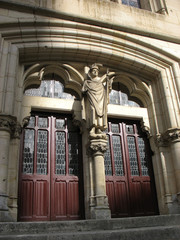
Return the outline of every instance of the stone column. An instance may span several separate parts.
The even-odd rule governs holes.
[[[9,210],[7,203],[8,199],[7,185],[8,183],[8,170],[9,156],[10,140],[11,136],[14,136],[16,129],[17,124],[16,122],[16,118],[12,116],[6,115],[2,115],[1,113],[0,118],[0,222],[14,221],[10,215]]]
[[[165,146],[170,148],[171,151],[169,155],[172,157],[168,157],[168,161],[172,161],[173,168],[174,182],[175,189],[170,189],[168,188],[169,195],[171,192],[171,199],[172,203],[170,208],[169,209],[170,213],[180,213],[180,128],[170,128],[160,136],[159,137],[159,142],[161,142],[161,146]]]
[[[95,203],[91,206],[92,208],[91,214],[92,218],[97,219],[106,219],[111,217],[110,209],[109,208],[108,199],[106,193],[105,171],[104,168],[104,152],[106,151],[107,147],[107,140],[105,139],[99,138],[95,138],[90,140],[89,151],[93,160],[94,172],[94,191],[95,195],[93,196],[94,202]]]

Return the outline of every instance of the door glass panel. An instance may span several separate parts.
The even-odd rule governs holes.
[[[134,132],[133,125],[126,125],[126,133],[129,134],[133,134]]]
[[[48,135],[47,131],[41,130],[38,131],[37,149],[37,173],[40,174],[46,175],[47,173],[47,162],[48,146],[47,148],[48,144],[47,143],[48,139]]]
[[[135,138],[130,136],[127,136],[128,147],[129,153],[129,157],[130,165],[131,175],[134,176],[139,176],[138,162],[137,157],[135,142]]]
[[[107,152],[106,150],[104,158],[105,170],[105,175],[112,176],[112,167],[111,158],[110,149],[109,142],[109,138],[108,136],[107,148]]]
[[[112,136],[113,152],[114,160],[115,170],[115,174],[118,176],[123,176],[124,174],[124,169],[122,157],[121,144],[120,136]]]
[[[48,126],[48,119],[43,117],[39,117],[38,122],[38,127],[43,128],[47,128]]]
[[[75,132],[70,132],[68,135],[68,139],[69,161],[69,173],[70,175],[74,175],[78,176],[78,172],[79,166],[78,167],[79,157],[79,153],[78,134]]]
[[[56,129],[65,129],[65,120],[63,119],[56,119]]]
[[[141,167],[142,175],[145,176],[149,176],[148,165],[148,160],[147,155],[145,151],[145,146],[144,139],[139,137],[138,138],[139,154],[140,155]]]
[[[114,133],[119,133],[119,124],[111,124],[111,131]]]
[[[55,167],[56,174],[63,175],[67,174],[66,173],[65,168],[66,168],[65,161],[65,133],[63,132],[56,132],[56,169]]]
[[[25,174],[33,174],[33,170],[34,156],[34,130],[26,129],[25,132],[24,141],[23,158],[23,168],[22,172]]]
[[[31,128],[35,127],[35,117],[30,117],[29,124],[28,122],[28,127],[33,127]]]

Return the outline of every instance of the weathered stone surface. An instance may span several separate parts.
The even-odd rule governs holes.
[[[136,240],[150,240],[152,239],[157,240],[161,239],[166,240],[179,240],[180,232],[180,215],[169,215],[165,216],[161,216],[143,217],[118,219],[100,220],[69,221],[65,222],[53,222],[21,223],[23,222],[15,223],[0,223],[0,239],[18,239],[25,240],[29,239],[46,240],[58,240],[65,239],[82,240],[86,239],[91,240],[99,240],[103,239],[107,240],[111,239],[115,240],[118,239],[125,240],[129,239]]]

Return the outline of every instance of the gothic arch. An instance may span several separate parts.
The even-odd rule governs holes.
[[[70,89],[74,91],[78,94],[79,97],[81,97],[81,87],[83,79],[82,75],[74,68],[71,66],[67,64],[54,64],[51,63],[47,64],[36,64],[27,69],[25,73],[24,74],[24,90],[32,86],[39,86],[43,78],[44,78],[49,74],[55,74],[59,76],[63,81],[64,85],[66,89]]]

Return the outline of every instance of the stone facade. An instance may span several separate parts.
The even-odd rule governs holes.
[[[83,121],[82,110],[82,88],[85,77],[84,67],[97,63],[102,64],[102,76],[109,69],[109,76],[113,82],[121,82],[128,89],[130,96],[135,97],[142,102],[144,108],[132,108],[108,104],[107,117],[135,119],[141,120],[143,130],[148,133],[151,148],[154,153],[153,158],[153,166],[160,214],[180,213],[180,78],[180,18],[179,14],[180,8],[180,0],[140,0],[142,9],[123,5],[120,0],[116,1],[102,0],[16,0],[0,0],[0,174],[0,221],[17,221],[18,177],[21,129],[30,115],[32,110],[40,110],[73,113],[74,119],[81,126],[83,147],[84,200],[85,204],[85,218],[110,218],[110,212],[105,187],[104,160],[104,152],[106,148],[106,139],[94,137],[90,138],[87,123]],[[50,73],[54,73],[62,79],[66,88],[75,92],[79,97],[80,101],[24,96],[24,90],[34,85],[39,86],[43,78]]]

